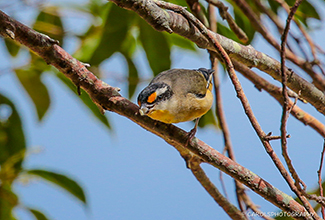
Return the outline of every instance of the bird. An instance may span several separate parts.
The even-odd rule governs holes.
[[[163,122],[168,124],[196,120],[194,128],[188,133],[188,141],[194,137],[196,133],[199,120],[211,108],[213,103],[212,86],[212,76],[215,70],[203,68],[202,68],[192,70],[188,69],[171,69],[162,72],[152,79],[148,86],[143,89],[139,94],[137,99],[139,107],[140,107],[139,112],[141,116],[145,115],[155,120]]]

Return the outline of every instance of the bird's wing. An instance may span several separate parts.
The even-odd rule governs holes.
[[[162,82],[169,84],[174,92],[181,95],[187,95],[188,93],[192,93],[200,97],[200,96],[204,97],[206,93],[207,89],[207,80],[205,79],[205,75],[200,71],[196,70],[178,69],[170,69],[172,70],[168,70],[161,73],[153,79],[151,83]]]

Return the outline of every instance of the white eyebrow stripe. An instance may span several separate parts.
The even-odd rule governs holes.
[[[167,90],[167,86],[165,86],[165,87],[157,89],[156,92],[157,96],[158,96],[166,92]]]

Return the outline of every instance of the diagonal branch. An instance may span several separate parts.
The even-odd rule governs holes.
[[[219,11],[219,13],[223,20],[226,20],[230,28],[236,35],[241,42],[246,43],[247,43],[249,39],[248,38],[245,32],[237,25],[235,21],[232,17],[230,13],[228,11],[228,7],[225,6],[221,1],[217,0],[205,0],[209,3],[217,7]],[[214,32],[216,32],[215,30]]]
[[[80,62],[71,56],[47,36],[43,35],[12,19],[0,11],[0,35],[6,37],[10,37],[17,42],[26,46],[41,57],[49,64],[55,67],[73,82],[82,88],[89,94],[93,101],[105,109],[126,117],[152,133],[162,138],[168,143],[173,146],[183,155],[194,154],[203,161],[212,165],[239,181],[282,210],[291,213],[300,213],[299,219],[312,219],[308,212],[297,202],[291,197],[282,192],[249,170],[221,154],[203,142],[195,138],[187,145],[188,137],[188,133],[171,124],[167,124],[156,121],[148,117],[143,117],[138,114],[139,107],[121,96],[118,92],[116,88],[112,87],[100,80],[93,74]]]

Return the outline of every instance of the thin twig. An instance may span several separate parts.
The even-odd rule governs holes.
[[[285,60],[286,42],[290,27],[290,23],[295,13],[302,1],[303,0],[297,0],[291,10],[288,16],[285,28],[281,39],[281,63],[282,85],[282,92],[284,101],[283,102],[283,108],[281,120],[281,138],[282,154],[285,160],[291,174],[295,181],[295,184],[298,190],[302,191],[300,184],[304,185],[304,190],[306,189],[306,185],[304,183],[299,177],[297,173],[292,164],[292,162],[288,154],[287,150],[286,127],[287,122],[289,115],[289,97],[288,95],[286,86],[287,82],[287,75],[285,69]]]
[[[235,21],[232,17],[230,13],[228,11],[228,7],[225,6],[221,1],[217,0],[205,0],[209,3],[217,7],[218,7],[220,16],[225,20],[226,20],[230,28],[236,35],[241,42],[246,43],[247,43],[249,39],[248,38],[245,32],[237,25]]]
[[[219,79],[218,74],[219,76],[218,67],[218,61],[210,52],[210,56],[211,68],[215,71],[213,75],[213,82],[215,93],[215,98],[216,108],[217,110],[219,104],[222,104],[222,101],[217,99],[219,97],[221,98],[220,94],[216,95],[220,92],[219,87]],[[217,30],[217,20],[215,14],[215,7],[209,3],[208,7],[209,17],[208,15],[209,25],[210,23],[209,29],[214,32],[218,31]],[[221,185],[223,191],[226,198],[229,199],[224,180],[223,179],[223,172],[219,171],[219,178]],[[224,130],[221,125],[221,121],[219,118],[216,110],[216,113],[219,125],[223,134],[224,140],[225,138],[225,134]],[[225,146],[222,153],[223,153],[224,155],[227,150],[227,145],[225,142]],[[243,210],[241,206],[240,207],[241,211]]]
[[[281,139],[281,136],[271,136],[271,134],[266,134],[268,135],[264,137],[265,139],[269,141],[272,140],[277,140]],[[289,133],[287,136],[286,134],[286,138],[290,138],[290,137]]]
[[[201,7],[201,5],[200,5],[198,0],[186,0],[186,1],[189,6],[189,9],[190,7],[192,13],[207,27],[209,26],[209,22],[206,16]]]
[[[323,149],[321,154],[320,165],[318,172],[317,170],[318,176],[318,181],[320,193],[321,198],[322,197],[324,197],[323,192],[322,180],[321,176],[323,164],[324,157],[325,151],[325,141],[324,139]],[[322,217],[325,218],[325,209],[323,205],[321,207]]]

